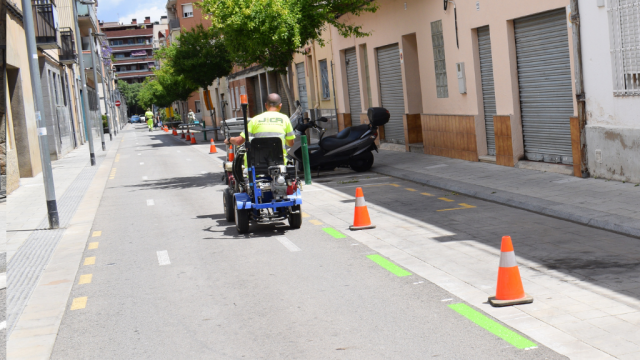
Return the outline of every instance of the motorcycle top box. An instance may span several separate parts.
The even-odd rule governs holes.
[[[368,109],[367,114],[369,121],[372,126],[382,126],[389,122],[390,114],[388,110],[384,108],[380,107],[373,107]]]

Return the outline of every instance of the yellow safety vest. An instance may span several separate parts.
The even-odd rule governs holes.
[[[289,117],[279,112],[268,111],[252,118],[252,120],[248,123],[249,141],[254,138],[269,137],[279,137],[282,141],[285,164],[287,163],[286,156],[285,140],[291,140],[295,139],[295,134]],[[244,129],[240,136],[245,137]],[[246,165],[246,156],[245,158],[245,167]]]

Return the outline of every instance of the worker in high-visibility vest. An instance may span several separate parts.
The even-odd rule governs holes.
[[[145,116],[149,129],[149,131],[152,131],[154,121],[153,116],[154,118],[153,112],[149,109],[146,110]]]

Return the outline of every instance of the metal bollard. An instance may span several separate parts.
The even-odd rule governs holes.
[[[301,143],[303,162],[305,180],[305,184],[307,185],[311,185],[312,184],[311,177],[309,159],[307,140],[307,139],[306,135],[302,135],[301,138]]]

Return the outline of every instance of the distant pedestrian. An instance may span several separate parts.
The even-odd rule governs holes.
[[[194,122],[195,124],[196,117],[194,113],[191,109],[189,109],[188,116],[189,123],[193,124]]]

